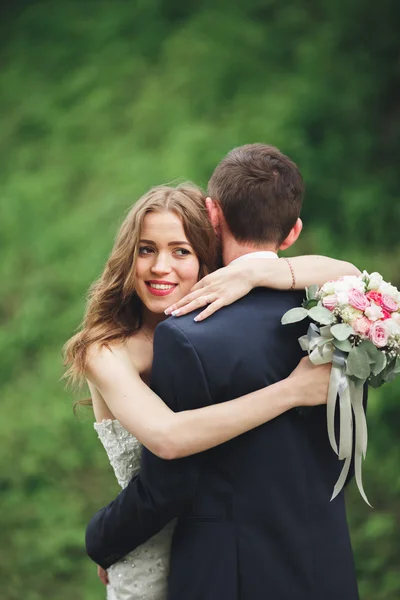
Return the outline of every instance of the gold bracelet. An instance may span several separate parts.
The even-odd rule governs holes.
[[[295,289],[296,281],[294,270],[292,265],[289,259],[285,257],[283,257],[284,259],[287,263],[289,267],[291,273],[292,279],[292,284],[288,291],[292,291]]]

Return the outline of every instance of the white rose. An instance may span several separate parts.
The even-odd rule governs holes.
[[[333,281],[327,281],[322,287],[320,291],[321,295],[321,296],[326,295],[330,295],[334,293],[334,286],[335,282]]]
[[[368,290],[378,290],[383,281],[383,280],[382,276],[378,273],[377,272],[373,272],[369,277],[370,278],[368,286]]]
[[[337,302],[338,306],[342,307],[348,305],[349,295],[348,296],[348,291],[338,291],[340,292],[336,292]]]
[[[382,294],[386,294],[393,298],[396,301],[399,292],[398,292],[397,288],[389,283],[385,282],[384,282],[380,285],[379,290]]]
[[[375,321],[379,319],[383,318],[383,312],[381,308],[377,305],[371,302],[371,306],[367,308],[364,312],[365,316],[372,321]]]
[[[362,293],[365,293],[366,291],[366,286],[364,282],[361,279],[357,278],[356,278],[353,284],[353,289],[355,289]]]
[[[335,283],[334,288],[335,293],[347,292],[352,289],[356,289],[362,293],[366,292],[365,291],[365,285],[362,280],[355,276],[345,276]]]
[[[398,324],[400,325],[400,313],[396,312],[393,312],[391,316],[391,320],[392,320]]]
[[[386,326],[390,335],[399,335],[400,333],[400,323],[398,323],[392,318],[385,320],[385,322]]]

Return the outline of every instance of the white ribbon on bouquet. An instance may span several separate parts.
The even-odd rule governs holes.
[[[319,328],[311,322],[307,334],[299,339],[302,349],[308,352],[310,360],[316,365],[332,363],[332,368],[328,391],[327,408],[327,423],[328,435],[331,447],[338,456],[339,460],[344,460],[344,465],[334,488],[331,500],[335,498],[343,488],[347,478],[353,455],[353,438],[355,442],[354,453],[354,466],[356,483],[361,495],[366,503],[371,506],[363,489],[362,476],[362,460],[366,454],[368,436],[367,431],[367,424],[363,404],[363,386],[355,384],[346,374],[346,353],[335,348],[329,325]],[[339,402],[340,419],[339,440],[339,448],[336,439],[334,422],[337,402]],[[353,436],[353,427],[356,431]]]

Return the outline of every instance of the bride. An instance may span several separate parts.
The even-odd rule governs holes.
[[[204,194],[192,184],[175,187],[161,186],[153,188],[134,205],[122,225],[102,276],[91,287],[85,316],[80,331],[67,342],[65,349],[68,379],[75,383],[87,380],[96,421],[94,425],[120,485],[124,488],[139,469],[142,444],[161,458],[173,459],[201,452],[225,442],[274,418],[295,406],[325,404],[330,370],[329,366],[314,367],[306,357],[287,379],[258,391],[225,403],[177,413],[172,412],[149,387],[153,353],[153,338],[156,325],[175,307],[182,314],[210,302],[204,319],[217,309],[238,299],[256,286],[289,289],[293,278],[286,260],[248,259],[216,271],[218,251],[216,238],[206,211]],[[170,547],[173,528],[172,524],[106,571],[98,567],[99,578],[107,587],[107,599],[112,600],[165,600]],[[326,280],[357,273],[357,269],[351,264],[323,257],[310,256],[291,258],[291,268],[296,272],[296,288],[301,289],[314,283],[323,284]],[[190,293],[198,281],[197,291]]]

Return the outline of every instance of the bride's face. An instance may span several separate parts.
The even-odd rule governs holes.
[[[168,211],[148,213],[145,217],[140,235],[139,250],[136,265],[136,291],[145,306],[151,313],[160,314],[169,306],[176,302],[189,292],[198,279],[199,269],[199,262],[190,243],[185,234],[181,219],[176,213]]]

